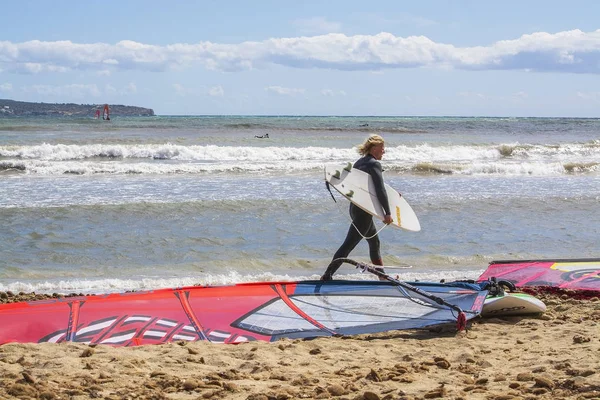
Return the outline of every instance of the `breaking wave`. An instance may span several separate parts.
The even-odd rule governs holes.
[[[213,172],[238,173],[264,171],[287,172],[300,172],[321,169],[325,164],[355,160],[358,156],[355,148],[304,147],[268,147],[203,145],[189,146],[165,143],[140,145],[112,144],[68,145],[64,144],[45,144],[29,146],[0,146],[0,171],[10,171],[29,174],[53,175],[60,174],[197,174]],[[490,145],[455,145],[435,146],[428,144],[387,147],[383,165],[385,170],[401,174],[460,174],[537,175],[584,174],[600,172],[600,142],[553,145],[512,144]]]

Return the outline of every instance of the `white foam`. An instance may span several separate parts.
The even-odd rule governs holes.
[[[164,144],[142,145],[111,145],[97,144],[81,145],[45,144],[30,146],[0,146],[0,157],[7,157],[30,160],[56,161],[77,160],[102,157],[103,158],[148,159],[190,161],[266,161],[297,160],[319,160],[338,159],[342,160],[356,158],[357,154],[354,149],[337,149],[325,147],[264,147],[242,146],[217,146],[213,145],[199,146],[182,146],[169,143]]]
[[[49,144],[45,143],[40,145],[26,146],[0,146],[0,157],[14,158],[30,160],[60,161],[99,158],[148,159],[190,161],[241,161],[262,162],[268,161],[333,160],[343,160],[354,159],[358,156],[355,148],[307,147],[277,147],[196,145],[186,146],[169,143],[138,145],[116,144],[95,144],[79,145]],[[465,161],[475,160],[484,161],[512,158],[527,159],[534,158],[547,159],[559,156],[591,158],[600,162],[600,145],[593,143],[570,143],[549,146],[514,143],[487,145],[439,145],[421,144],[414,146],[401,145],[394,147],[390,146],[386,148],[385,160],[390,162]]]
[[[0,291],[25,292],[33,292],[43,294],[68,294],[72,293],[91,294],[116,293],[131,291],[142,291],[193,286],[210,286],[231,285],[240,283],[261,282],[288,282],[306,280],[318,280],[320,275],[316,274],[297,276],[274,274],[270,273],[248,274],[243,275],[237,272],[232,272],[228,274],[211,274],[194,277],[143,279],[138,280],[128,279],[70,280],[36,282],[28,281],[17,281],[5,285],[0,283]],[[418,272],[407,270],[395,270],[389,269],[390,276],[399,275],[401,280],[410,281],[439,282],[441,278],[450,281],[462,279],[476,279],[484,270],[460,271],[448,270],[432,272]],[[369,273],[361,273],[343,274],[336,274],[336,279],[363,281],[377,279]]]
[[[84,175],[112,175],[145,174],[155,175],[223,173],[230,174],[264,172],[283,173],[314,171],[322,169],[325,164],[346,162],[357,158],[356,148],[251,146],[187,146],[166,143],[146,145],[107,144],[70,145],[0,146],[0,157],[6,158],[0,162],[0,171],[14,171],[27,174],[48,176],[69,174]],[[600,171],[600,146],[594,143],[570,143],[553,146],[510,143],[499,145],[445,145],[435,146],[428,144],[388,147],[384,160],[384,169],[401,173],[443,173],[469,175],[525,175],[548,176],[578,173],[595,173]]]

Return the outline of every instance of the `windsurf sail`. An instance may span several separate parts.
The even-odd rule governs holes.
[[[453,303],[445,300],[444,298],[420,288],[418,283],[413,283],[403,282],[388,275],[383,272],[380,267],[360,262],[355,261],[351,259],[343,258],[342,261],[349,263],[363,270],[371,273],[396,285],[405,290],[406,296],[412,296],[408,293],[411,292],[417,294],[423,298],[427,299],[433,308],[437,305],[445,307],[456,312],[457,327],[458,331],[466,329],[466,324],[467,320],[466,315],[459,305]],[[447,285],[433,284],[429,283],[424,285],[430,290],[437,286],[441,286],[445,287]],[[468,311],[476,314],[479,312]]]
[[[492,261],[485,272],[479,277],[478,281],[484,281],[493,278],[501,279],[510,281],[518,287],[549,287],[561,289],[600,291],[600,259],[591,258],[589,259],[567,259],[545,260],[508,260]]]
[[[103,116],[103,120],[110,120],[110,112],[108,104],[106,104],[104,105]]]
[[[0,343],[15,342],[77,342],[126,346],[164,343],[181,340],[188,341],[204,340],[216,343],[237,343],[260,340],[273,341],[283,338],[312,338],[322,336],[349,335],[418,328],[453,322],[457,319],[452,309],[435,303],[418,292],[408,292],[392,282],[366,281],[300,281],[296,282],[265,282],[220,286],[191,287],[127,293],[65,298],[0,305]],[[439,284],[419,287],[469,312],[467,318],[473,317],[481,311],[487,291],[459,289]]]

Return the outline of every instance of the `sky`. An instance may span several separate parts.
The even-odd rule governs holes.
[[[600,117],[600,1],[508,0],[499,1],[365,0],[166,1],[108,0],[94,2],[63,0],[23,0],[0,2],[0,98],[31,102],[130,105],[152,108],[157,115],[298,115]]]

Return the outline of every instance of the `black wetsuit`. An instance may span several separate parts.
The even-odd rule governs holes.
[[[380,243],[372,216],[358,207],[351,203],[349,210],[352,221],[345,240],[335,254],[325,273],[321,279],[324,280],[331,280],[333,275],[342,264],[338,259],[347,257],[350,253],[358,244],[363,237],[368,237],[367,241],[369,246],[369,252],[372,263],[376,265],[383,265],[380,252]],[[373,181],[378,199],[386,215],[390,215],[390,209],[384,184],[381,165],[372,155],[367,154],[355,162],[353,167],[370,174]]]

